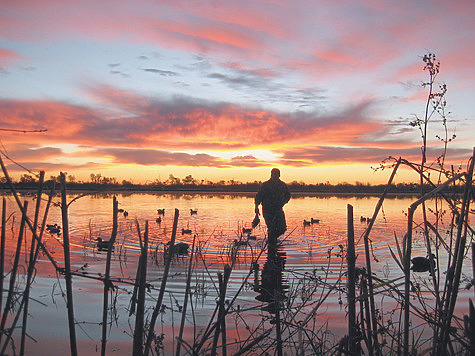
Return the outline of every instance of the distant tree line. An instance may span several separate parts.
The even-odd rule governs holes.
[[[111,190],[126,191],[185,191],[208,192],[256,192],[262,182],[258,181],[248,182],[244,183],[236,180],[222,180],[215,182],[208,180],[198,180],[189,175],[181,179],[170,174],[167,180],[162,181],[158,179],[141,184],[135,184],[128,180],[122,180],[120,183],[115,177],[106,177],[99,174],[91,173],[89,181],[80,181],[65,172],[68,190],[113,191]],[[353,194],[381,194],[387,186],[384,184],[372,185],[368,183],[357,182],[353,184],[345,183],[331,184],[330,182],[310,184],[304,182],[291,181],[288,185],[291,192],[313,194],[311,193],[340,194],[346,193]],[[419,194],[421,190],[419,183],[397,183],[389,186],[389,193],[396,194]],[[14,183],[15,189],[37,189],[37,178],[31,174],[24,174]],[[51,176],[47,183],[55,184],[59,190],[59,176]],[[457,186],[452,186],[452,192],[457,193],[461,192],[461,188]],[[6,182],[3,176],[0,181],[4,189],[6,189]],[[431,190],[431,186],[424,186],[425,191]]]

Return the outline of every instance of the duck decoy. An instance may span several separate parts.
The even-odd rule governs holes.
[[[96,239],[97,242],[96,247],[97,247],[99,251],[108,250],[112,248],[113,250],[114,248],[114,247],[110,240],[101,240],[103,239],[99,237],[97,238]]]
[[[190,215],[196,215],[197,213],[197,209],[190,209]]]
[[[192,232],[192,230],[190,229],[182,229],[182,235],[187,234],[191,234]]]
[[[157,209],[157,214],[160,215],[164,215],[165,213],[165,209]]]
[[[187,243],[182,242],[178,242],[173,245],[173,254],[176,255],[186,255],[188,254],[189,244]],[[167,244],[166,248],[165,246],[167,252],[171,251],[170,250],[171,241],[170,240]]]
[[[156,220],[157,223],[160,224],[161,224],[162,220],[161,216],[160,218],[159,216]]]
[[[248,242],[244,240],[240,240],[234,239],[233,244],[235,247],[246,246],[248,245]]]
[[[252,232],[252,228],[242,228],[242,233],[245,234],[250,234]]]
[[[310,226],[311,224],[311,222],[306,220],[303,221],[303,226]]]
[[[57,234],[59,235],[61,231],[61,227],[60,226],[56,224],[52,225],[51,224],[47,224],[46,231],[52,234]]]
[[[311,218],[311,222],[310,220],[311,224],[317,223],[316,224],[320,223],[320,219],[317,219]]]
[[[430,261],[429,256],[425,256],[427,257],[415,257],[411,259],[412,264],[411,269],[412,271],[417,272],[427,272],[431,270],[431,265]],[[434,270],[435,268],[435,261],[436,257],[432,253],[433,265]]]

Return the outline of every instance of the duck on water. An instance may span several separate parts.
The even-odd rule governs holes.
[[[97,247],[99,251],[109,250],[110,248],[114,249],[114,247],[110,240],[101,240],[103,239],[99,237],[97,238],[96,239],[97,242],[96,247]]]
[[[173,250],[172,248],[173,254],[174,255],[188,255],[189,243],[179,242],[173,245]],[[170,252],[171,241],[169,241],[165,246],[165,252],[168,253]]]
[[[428,255],[425,257],[415,257],[411,259],[412,264],[411,269],[412,271],[417,272],[429,272],[431,269],[431,261]],[[432,256],[432,266],[435,271],[436,263],[436,257],[433,253]]]

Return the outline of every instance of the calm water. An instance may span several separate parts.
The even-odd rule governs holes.
[[[224,264],[228,263],[234,240],[242,238],[241,229],[250,227],[254,214],[253,196],[223,194],[118,194],[119,208],[126,210],[129,216],[119,215],[119,228],[111,275],[131,282],[135,279],[139,250],[139,243],[136,225],[137,220],[143,235],[145,220],[149,222],[150,249],[147,280],[153,286],[147,297],[147,308],[155,306],[163,268],[163,247],[170,239],[175,208],[179,210],[177,241],[191,244],[195,235],[201,252],[194,265],[192,278],[193,310],[189,309],[184,339],[191,343],[195,334],[208,324],[216,303],[217,273],[223,271]],[[330,285],[337,281],[345,264],[340,247],[346,247],[347,235],[347,204],[353,205],[358,267],[364,265],[364,246],[361,237],[367,225],[360,221],[360,216],[371,216],[378,199],[373,197],[324,197],[294,196],[285,207],[288,230],[282,240],[285,268],[282,273],[285,284],[289,286],[288,293],[296,296],[296,302],[305,297],[305,286],[302,282],[306,274],[318,275]],[[29,308],[27,352],[48,355],[60,352],[69,353],[69,338],[63,276],[57,276],[49,261],[42,255],[32,291],[33,300]],[[73,269],[94,276],[104,273],[106,253],[96,250],[96,238],[110,239],[112,223],[112,195],[99,194],[81,197],[71,204],[69,210],[71,248]],[[405,232],[407,221],[404,213],[414,198],[392,198],[386,200],[370,236],[373,249],[373,270],[378,277],[390,279],[403,276],[390,254],[388,244],[394,248],[394,235],[401,239]],[[80,355],[100,353],[103,283],[90,279],[73,277],[76,330]],[[167,354],[172,353],[173,341],[177,335],[181,317],[178,306],[182,306],[189,256],[173,261],[164,301],[165,311],[157,320],[156,331],[165,335],[164,343]],[[253,273],[234,302],[235,307],[246,311],[228,316],[228,339],[245,340],[248,327],[252,329],[264,320],[263,329],[269,327],[270,313],[262,309],[263,303],[257,300],[258,293],[253,290],[254,277]],[[134,318],[128,316],[132,287],[120,284],[112,295],[114,303],[114,321],[109,328],[108,355],[131,355]],[[251,234],[257,238],[239,249],[237,262],[232,271],[226,297],[232,299],[250,273],[251,261],[263,251],[258,261],[262,272],[267,256],[264,246],[266,229],[263,221]],[[338,340],[346,331],[345,307],[346,295],[336,290],[331,292],[318,311],[315,323],[326,326]],[[8,197],[7,216],[14,213],[9,219],[6,257],[6,271],[11,268],[13,252],[16,247],[17,232],[20,215],[12,197]],[[46,246],[61,266],[63,258],[61,236],[45,234]],[[52,206],[46,223],[61,225],[61,212],[59,206]],[[416,233],[413,254],[422,256],[426,254],[423,240]],[[462,291],[460,311],[466,314],[467,298],[472,295],[472,291]],[[324,288],[314,291],[314,298],[319,298],[329,290]],[[165,209],[161,223],[157,223],[157,209]],[[320,219],[319,223],[304,226],[303,220]],[[429,282],[428,273],[417,277]],[[28,197],[22,197],[31,201],[29,211],[33,210],[34,202]],[[193,234],[182,234],[182,229],[189,229]],[[197,214],[190,214],[190,209],[197,209]],[[78,196],[70,194],[68,202]],[[19,282],[21,288],[24,281],[20,275]]]

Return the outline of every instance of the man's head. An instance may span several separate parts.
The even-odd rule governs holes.
[[[279,179],[280,175],[280,170],[277,168],[273,168],[271,171],[271,179],[275,179],[273,180]]]

